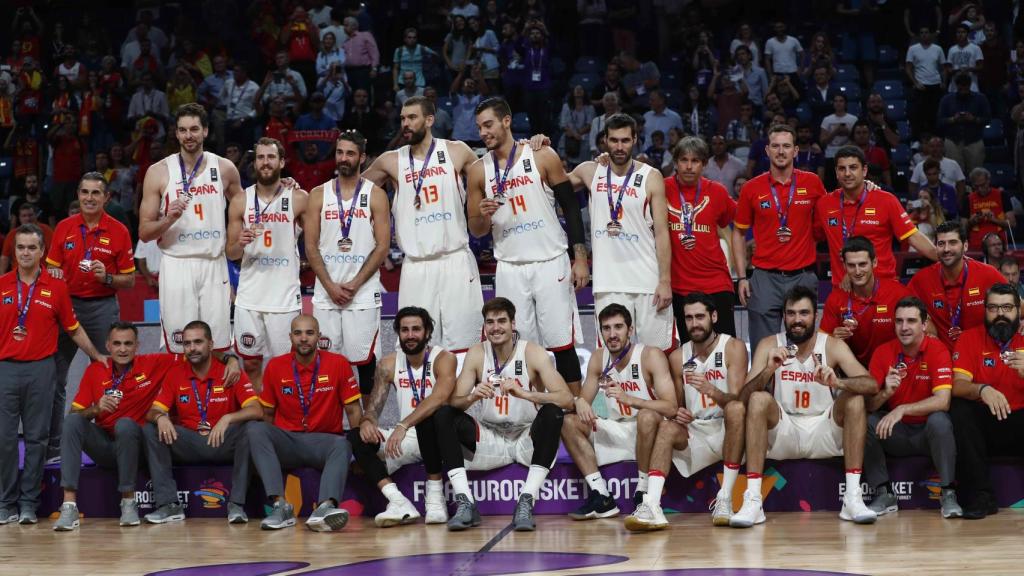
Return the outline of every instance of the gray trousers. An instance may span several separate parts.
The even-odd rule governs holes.
[[[901,457],[930,455],[939,475],[942,486],[949,486],[955,481],[956,445],[952,422],[947,412],[932,412],[924,424],[907,424],[901,421],[895,425],[889,438],[883,440],[879,439],[875,431],[878,423],[889,412],[880,410],[868,415],[868,426],[864,450],[864,480],[873,488],[889,482],[886,455]]]
[[[325,433],[308,433],[290,432],[263,421],[251,422],[247,432],[253,461],[263,482],[268,498],[284,495],[282,467],[290,469],[302,467],[312,467],[322,471],[320,480],[318,502],[323,502],[330,498],[340,503],[345,486],[352,451],[351,446],[344,436]]]
[[[39,504],[53,397],[55,370],[53,356],[42,360],[27,362],[0,361],[0,509],[13,509],[16,503],[20,508],[35,511]],[[24,469],[21,473],[19,491],[19,447],[17,442],[19,422],[22,426],[25,445]]]
[[[233,463],[232,482],[229,501],[244,506],[250,472],[249,446],[246,431],[250,421],[229,426],[222,445],[215,449],[208,445],[208,436],[202,436],[195,431],[181,426],[175,426],[178,437],[171,446],[160,441],[156,424],[148,423],[143,429],[146,445],[146,455],[154,492],[155,503],[157,507],[178,503],[177,488],[172,469],[172,464],[218,464]]]
[[[817,294],[819,280],[813,272],[805,272],[791,276],[755,269],[749,279],[751,294],[747,304],[750,345],[752,352],[764,337],[779,333],[782,329],[782,317],[785,294],[797,285],[809,288]]]
[[[72,298],[72,305],[78,320],[95,348],[102,354],[107,354],[106,343],[110,325],[119,319],[119,306],[116,296],[97,300],[87,300]],[[65,411],[67,378],[70,367],[79,348],[65,332],[61,331],[58,338],[58,347],[56,357],[56,386],[54,391],[52,413],[49,430],[49,452],[53,455],[59,452]]]
[[[136,485],[139,459],[142,442],[142,428],[131,418],[121,418],[116,421],[113,436],[94,422],[86,419],[79,413],[71,413],[65,418],[61,447],[61,487],[70,490],[78,490],[83,450],[100,467],[118,469],[118,492],[134,491]]]

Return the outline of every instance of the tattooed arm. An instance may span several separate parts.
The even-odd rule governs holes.
[[[395,354],[390,354],[379,362],[375,374],[373,390],[363,412],[359,427],[362,440],[368,443],[379,443],[384,439],[378,428],[378,419],[387,399],[392,384],[391,380],[394,370]]]

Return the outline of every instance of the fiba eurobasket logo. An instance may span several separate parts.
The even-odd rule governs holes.
[[[208,509],[218,509],[223,507],[230,493],[223,483],[215,479],[208,479],[200,484],[199,488],[192,493],[199,498],[203,508]]]

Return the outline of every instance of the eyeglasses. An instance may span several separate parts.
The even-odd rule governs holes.
[[[985,304],[986,311],[991,313],[1000,312],[1008,314],[1018,308],[1016,304],[1004,304],[1000,305],[996,304]]]

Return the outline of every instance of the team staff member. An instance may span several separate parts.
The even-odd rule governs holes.
[[[224,365],[212,361],[213,339],[211,329],[204,321],[189,322],[183,329],[186,363],[178,364],[168,372],[147,415],[148,424],[143,429],[146,442],[146,456],[153,484],[156,509],[145,516],[146,522],[156,524],[184,520],[184,510],[178,499],[172,464],[233,463],[231,494],[227,508],[228,520],[232,523],[248,522],[243,507],[249,479],[249,448],[243,425],[248,421],[260,419],[263,413],[248,377],[241,377],[235,386],[228,387]]]
[[[826,300],[819,330],[836,338],[844,340],[862,365],[868,365],[875,350],[881,345],[897,337],[893,327],[896,304],[911,293],[907,288],[896,280],[877,277],[878,261],[874,245],[866,237],[856,236],[847,240],[841,252],[842,263],[850,280],[848,290],[836,286]]]
[[[925,303],[931,320],[930,329],[951,352],[962,332],[982,325],[985,318],[984,300],[987,292],[994,284],[1006,282],[1004,277],[992,266],[964,256],[969,246],[959,222],[949,221],[938,226],[936,232],[936,244],[939,261],[919,271],[908,284],[908,288]]]
[[[865,445],[864,478],[870,486],[875,488],[875,496],[868,508],[880,515],[897,511],[897,497],[890,488],[886,456],[930,455],[940,477],[941,487],[940,499],[942,516],[946,518],[961,517],[962,513],[952,486],[955,480],[956,446],[952,424],[948,412],[952,387],[952,364],[948,350],[935,337],[925,333],[925,326],[928,320],[926,308],[920,299],[912,296],[899,300],[895,312],[895,339],[880,346],[872,356],[869,370],[873,378],[882,385],[878,393],[867,399],[868,423]]]
[[[361,420],[360,393],[351,366],[344,356],[318,348],[320,333],[317,319],[304,313],[292,321],[289,334],[293,352],[272,358],[264,371],[264,387],[260,395],[265,419],[248,425],[247,433],[253,462],[263,482],[267,496],[273,507],[272,511],[261,523],[262,529],[277,529],[295,525],[293,507],[285,501],[282,468],[314,467],[321,470],[318,505],[305,523],[312,531],[338,531],[348,522],[348,512],[338,508],[347,478],[351,448],[343,433],[343,411],[353,427]]]
[[[967,519],[979,519],[998,511],[991,481],[988,455],[1005,453],[1019,456],[1024,454],[1020,440],[1024,435],[1024,337],[1020,333],[1020,299],[1014,287],[1000,282],[992,286],[986,294],[984,325],[966,331],[957,342],[953,358],[953,399],[950,410],[957,442],[957,472],[959,497],[966,501],[963,517]]]
[[[665,179],[665,190],[668,207],[668,219],[671,232],[673,305],[677,326],[685,326],[684,302],[686,296],[692,293],[706,293],[715,304],[717,320],[714,329],[716,333],[735,336],[736,332],[734,316],[735,294],[727,261],[719,240],[718,228],[729,227],[736,215],[736,204],[722,185],[701,176],[709,157],[707,144],[701,137],[688,137],[681,139],[672,152],[676,168],[675,175]],[[684,334],[682,340],[688,340],[689,336]]]
[[[98,352],[77,320],[64,282],[53,278],[39,267],[43,256],[43,233],[36,225],[28,224],[19,227],[14,233],[16,268],[0,277],[0,434],[4,441],[0,443],[0,525],[18,520],[22,524],[37,523],[36,509],[40,498],[47,439],[52,411],[55,376],[54,354],[57,348],[58,330],[65,330],[71,338],[92,360],[103,362],[106,358]],[[19,487],[19,447],[17,442],[19,423],[23,430],[25,446],[24,466]]]
[[[840,253],[850,238],[860,236],[867,238],[874,246],[878,261],[875,276],[881,279],[897,280],[896,260],[892,248],[894,236],[898,241],[907,241],[914,250],[933,261],[937,259],[935,247],[925,234],[920,234],[898,199],[892,194],[866,183],[868,167],[863,150],[856,146],[845,146],[836,151],[836,177],[841,187],[818,200],[815,210],[815,225],[822,230],[829,247],[833,286],[839,287],[846,273]]]
[[[813,210],[817,200],[825,195],[824,187],[816,174],[795,169],[793,163],[798,150],[795,132],[789,125],[777,124],[769,130],[766,152],[770,160],[770,171],[748,181],[741,189],[734,226],[731,249],[739,278],[738,287],[740,303],[748,307],[750,342],[756,343],[780,330],[785,294],[798,285],[817,293],[818,280],[814,267],[816,260],[815,243],[812,232]],[[752,227],[755,247],[752,262],[755,271],[747,279],[746,234]]]
[[[109,197],[106,179],[99,172],[89,172],[83,175],[78,185],[78,197],[80,212],[59,222],[54,231],[56,241],[51,243],[46,262],[51,275],[65,280],[76,316],[95,348],[105,354],[108,329],[120,316],[116,290],[135,287],[135,269],[132,242],[129,232],[125,226],[110,216],[104,209]],[[63,333],[59,338],[56,360],[57,374],[50,428],[48,457],[59,456],[66,395],[67,374],[78,347]]]

